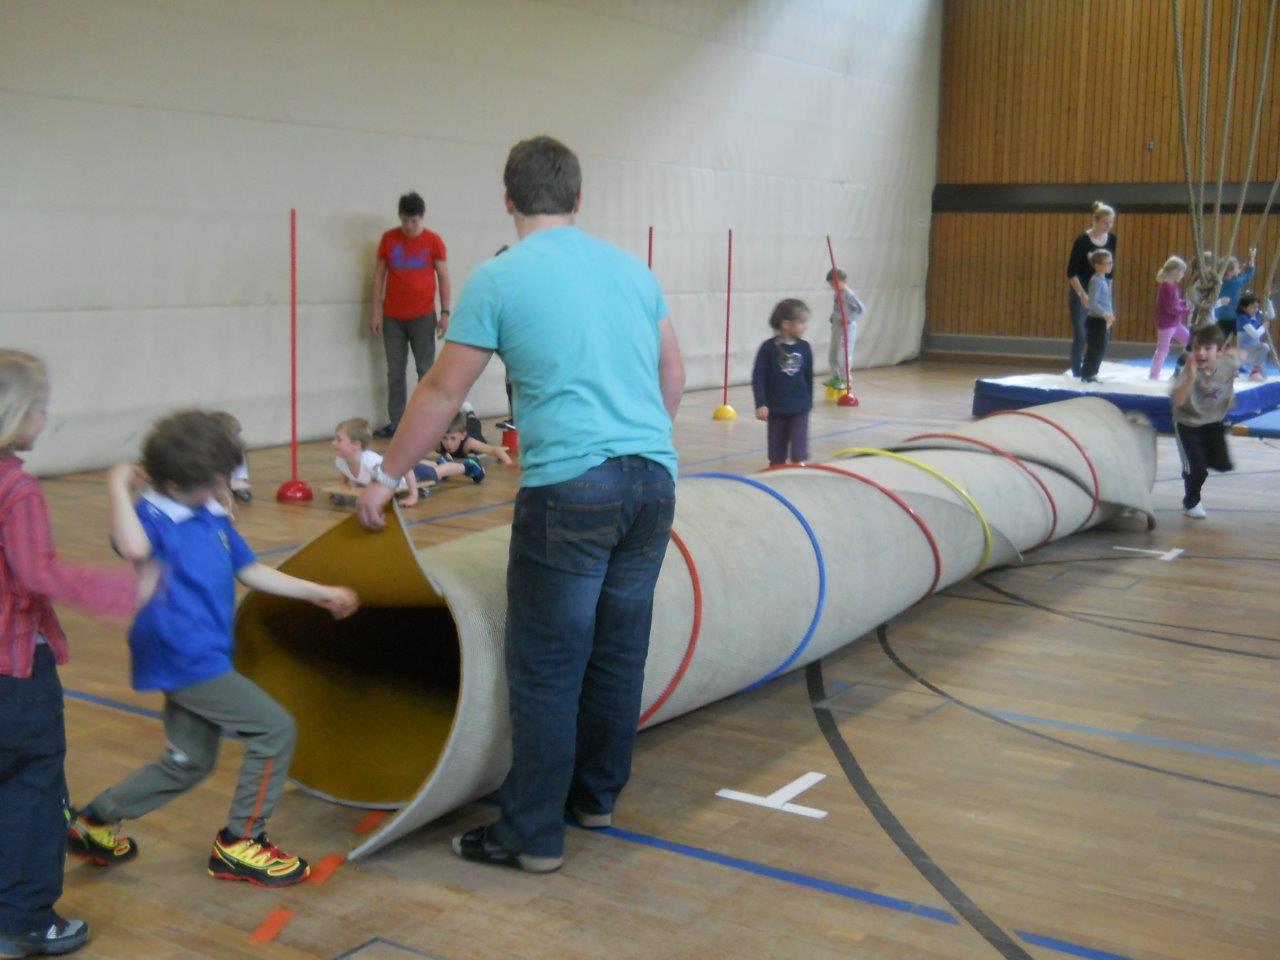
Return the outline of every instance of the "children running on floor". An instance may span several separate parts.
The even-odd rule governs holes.
[[[340,619],[355,613],[359,600],[350,588],[311,583],[259,563],[217,501],[242,453],[216,414],[187,410],[159,420],[144,442],[142,467],[146,483],[136,504],[132,488],[144,478],[133,463],[113,467],[108,478],[111,542],[122,557],[158,577],[158,584],[128,632],[134,690],[162,690],[166,747],[160,757],[99,794],[72,818],[67,841],[72,851],[105,866],[123,864],[138,855],[138,843],[120,832],[120,821],[139,818],[193,788],[213,771],[224,730],[236,733],[245,743],[244,756],[226,824],[215,834],[206,869],[212,877],[271,887],[287,886],[304,880],[310,871],[306,861],[275,846],[264,832],[288,777],[296,735],[293,718],[264,691],[232,668],[235,580],[254,590],[316,604]]]
[[[1227,446],[1225,420],[1234,398],[1234,382],[1239,361],[1233,351],[1223,349],[1225,338],[1220,327],[1215,324],[1198,328],[1193,335],[1187,362],[1177,376],[1171,395],[1175,435],[1181,460],[1184,485],[1183,509],[1186,516],[1195,519],[1205,519],[1206,512],[1201,501],[1201,492],[1210,468],[1221,473],[1233,469]]]

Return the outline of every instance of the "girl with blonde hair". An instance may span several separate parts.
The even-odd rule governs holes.
[[[1156,275],[1156,281],[1159,286],[1155,316],[1155,323],[1157,334],[1157,345],[1149,371],[1149,379],[1158,380],[1170,349],[1171,341],[1175,339],[1184,346],[1189,342],[1190,333],[1185,323],[1186,318],[1190,312],[1190,305],[1181,295],[1180,284],[1187,271],[1187,263],[1176,255],[1168,258]]]
[[[1116,215],[1115,209],[1101,201],[1094,201],[1091,227],[1079,235],[1073,243],[1066,271],[1069,285],[1068,307],[1072,331],[1070,359],[1072,377],[1080,377],[1087,343],[1087,321],[1089,309],[1088,285],[1094,274],[1089,258],[1097,250],[1106,249],[1114,258],[1116,254],[1116,237],[1113,231]],[[1109,272],[1105,277],[1109,281],[1113,278]]]
[[[45,425],[49,386],[45,365],[37,357],[21,351],[0,349],[0,758],[0,801],[8,847],[0,862],[0,957],[72,952],[87,942],[89,931],[84,921],[63,919],[53,909],[62,892],[66,840],[65,734],[62,691],[56,666],[68,660],[67,640],[51,604],[55,599],[96,615],[125,619],[135,611],[139,582],[131,569],[98,570],[61,562],[54,553],[44,498],[37,478],[25,472],[18,453],[31,450]]]

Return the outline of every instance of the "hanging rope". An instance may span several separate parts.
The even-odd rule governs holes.
[[[1245,174],[1241,186],[1227,250],[1233,253],[1243,217],[1244,206],[1254,167],[1260,133],[1262,115],[1273,44],[1275,19],[1280,0],[1270,0],[1262,63],[1258,88],[1255,101],[1252,135]],[[1259,224],[1258,233],[1250,247],[1256,249],[1268,214],[1271,202],[1280,186],[1280,171],[1278,173]]]
[[[1231,42],[1229,52],[1226,97],[1223,109],[1223,128],[1219,146],[1220,155],[1216,195],[1214,209],[1214,218],[1213,249],[1219,272],[1223,269],[1225,258],[1221,253],[1221,208],[1230,137],[1241,20],[1243,15],[1243,0],[1236,0],[1232,24]]]
[[[1197,260],[1203,248],[1196,215],[1197,204],[1192,173],[1188,110],[1184,65],[1184,41],[1182,0],[1172,0],[1175,57],[1175,71],[1177,87],[1179,111],[1179,127],[1182,149],[1184,172],[1188,196],[1188,206],[1192,236],[1192,244],[1196,252]]]
[[[1195,280],[1187,292],[1194,309],[1191,324],[1194,330],[1213,322],[1213,310],[1222,284],[1214,255],[1205,250],[1203,217],[1208,128],[1208,107],[1210,68],[1210,48],[1212,13],[1212,0],[1205,0],[1203,13],[1200,116],[1198,135],[1199,190],[1197,194],[1191,168],[1189,127],[1190,123],[1185,84],[1183,14],[1181,0],[1173,0],[1173,23],[1175,47],[1175,70],[1179,96],[1179,118],[1184,157],[1184,168],[1188,191],[1192,238],[1196,251],[1192,261]]]
[[[1221,246],[1222,203],[1244,0],[1236,0],[1231,33],[1227,86],[1214,213],[1213,247],[1206,248],[1204,223],[1206,158],[1208,153],[1208,116],[1213,0],[1204,0],[1203,10],[1198,142],[1198,192],[1191,159],[1190,117],[1185,74],[1185,15],[1182,0],[1171,0],[1180,135],[1192,238],[1196,252],[1192,262],[1193,280],[1187,295],[1194,308],[1190,326],[1195,330],[1214,323],[1213,314],[1221,291],[1223,270],[1229,257],[1234,255],[1261,134],[1261,121],[1271,63],[1279,0],[1269,1],[1264,51],[1255,104],[1246,169],[1236,203],[1230,235],[1225,250]],[[1267,219],[1280,192],[1280,173],[1279,169],[1266,200],[1250,249],[1256,249],[1264,235]],[[1280,265],[1280,243],[1268,267],[1263,293],[1271,294]]]
[[[1199,188],[1197,196],[1196,216],[1200,224],[1200,236],[1203,244],[1203,214],[1205,203],[1205,192],[1207,165],[1209,100],[1211,73],[1211,40],[1213,0],[1204,0],[1202,26],[1201,79],[1198,155]]]

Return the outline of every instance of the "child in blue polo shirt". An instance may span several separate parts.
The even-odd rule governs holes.
[[[121,864],[137,856],[137,843],[119,832],[119,821],[142,816],[195,786],[213,770],[222,731],[234,731],[245,743],[244,757],[227,825],[216,835],[207,868],[213,877],[276,887],[305,880],[310,868],[303,859],[285,853],[268,841],[264,830],[286,780],[295,741],[295,726],[289,714],[251,681],[234,671],[232,623],[237,579],[251,589],[312,602],[342,619],[355,611],[359,601],[351,589],[302,581],[259,563],[218,500],[243,453],[216,414],[188,410],[160,420],[144,443],[143,466],[151,486],[134,506],[131,489],[138,468],[125,464],[112,469],[108,482],[112,540],[119,554],[139,565],[155,590],[137,615],[129,635],[134,689],[164,691],[165,754],[99,795],[73,819],[68,834],[69,849],[103,865]]]

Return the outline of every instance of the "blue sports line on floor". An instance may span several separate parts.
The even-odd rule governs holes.
[[[611,827],[593,832],[734,870],[945,924],[958,925],[959,921],[948,911],[867,889],[728,855],[723,853],[617,827]],[[1099,950],[1080,944],[1015,929],[1015,934],[1028,943],[1068,955],[1093,960],[1133,960],[1128,956]],[[161,719],[161,712],[97,695],[64,688],[64,695],[68,698],[154,720]]]

